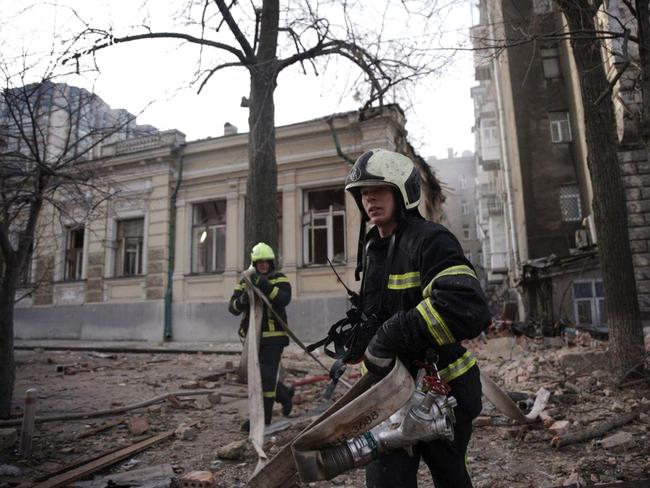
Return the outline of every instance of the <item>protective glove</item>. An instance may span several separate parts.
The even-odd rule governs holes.
[[[417,353],[434,345],[432,337],[423,323],[418,317],[419,313],[414,309],[404,312],[398,312],[382,323],[366,349],[364,363],[368,370],[380,376],[384,376],[391,370],[397,354]]]
[[[382,324],[377,330],[375,334],[370,341],[364,353],[364,364],[368,371],[376,376],[383,377],[387,375],[392,369],[397,353],[397,345],[391,338],[389,333],[394,331],[395,328],[399,326],[399,314],[395,314]]]
[[[248,308],[249,304],[249,299],[248,292],[244,291],[239,297],[238,299],[242,309]]]
[[[252,277],[252,281],[255,286],[266,295],[269,295],[273,289],[273,285],[270,283],[265,275],[257,274]]]

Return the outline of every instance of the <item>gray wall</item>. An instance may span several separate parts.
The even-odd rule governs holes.
[[[20,339],[63,339],[121,341],[163,341],[163,301],[156,302],[17,308],[15,312],[15,338]],[[240,318],[229,314],[226,302],[212,303],[187,303],[173,305],[173,340],[184,342],[239,342],[237,332]],[[287,308],[289,328],[304,342],[312,342],[325,336],[330,326],[344,316],[349,302],[343,297],[296,298]]]

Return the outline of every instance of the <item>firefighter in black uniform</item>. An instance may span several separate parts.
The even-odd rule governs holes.
[[[373,228],[362,238],[359,268],[363,273],[361,292],[363,309],[368,318],[367,327],[375,331],[363,355],[364,365],[372,375],[386,375],[397,356],[415,377],[417,370],[414,361],[435,362],[442,380],[451,385],[451,393],[457,400],[453,442],[439,440],[417,443],[412,457],[402,448],[383,455],[366,467],[366,483],[368,487],[416,487],[419,462],[424,459],[431,472],[436,488],[461,488],[473,486],[466,466],[466,452],[472,429],[472,420],[481,412],[481,388],[478,367],[474,356],[461,345],[462,340],[474,338],[489,325],[491,319],[486,299],[475,273],[453,234],[443,226],[424,220],[417,209],[420,198],[420,176],[412,161],[404,155],[384,150],[371,150],[360,156],[346,179],[346,189],[353,195],[362,214],[362,225],[369,221]]]
[[[283,415],[288,416],[292,409],[293,389],[288,387],[278,380],[279,368],[283,350],[289,343],[289,338],[268,307],[264,305],[259,355],[260,370],[263,393],[264,413],[266,426],[271,423],[274,402],[281,403]],[[287,321],[285,308],[291,300],[291,286],[288,279],[283,273],[276,271],[274,266],[275,256],[271,247],[261,241],[252,248],[251,257],[251,262],[257,272],[251,279],[255,286],[267,296],[275,311],[286,323]],[[239,334],[242,339],[246,336],[249,320],[249,299],[244,279],[235,288],[229,303],[229,311],[235,315],[243,314],[239,330]],[[242,430],[248,430],[250,424],[248,420],[242,425]]]

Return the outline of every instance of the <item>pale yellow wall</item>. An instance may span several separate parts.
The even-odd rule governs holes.
[[[92,260],[93,286],[85,297],[93,296],[95,301],[115,303],[162,299],[167,278],[170,197],[175,185],[177,159],[170,145],[131,153],[129,147],[112,145],[101,150],[112,157],[103,163],[113,183],[122,193],[103,208],[101,214],[89,223],[86,258]],[[192,142],[183,149],[183,176],[176,203],[175,268],[173,276],[174,302],[216,302],[228,300],[244,265],[243,232],[247,170],[247,133]],[[302,252],[303,191],[323,187],[342,188],[351,165],[337,155],[330,130],[322,119],[283,127],[277,129],[278,192],[282,192],[282,265],[294,288],[294,296],[345,295],[344,290],[328,266],[304,268]],[[191,232],[192,204],[215,199],[226,199],[226,250],[225,271],[221,274],[191,275]],[[366,150],[377,147],[394,148],[404,118],[395,111],[392,119],[380,116],[359,124],[355,114],[335,119],[335,126],[342,150],[353,159]],[[114,246],[117,219],[143,217],[145,226],[143,276],[131,277],[114,277]],[[336,267],[345,282],[355,290],[354,273],[360,215],[353,199],[348,195],[346,199],[346,247],[348,264]],[[58,285],[52,294],[58,302],[83,303],[84,281]],[[42,247],[38,253],[57,254],[51,249]],[[44,234],[55,235],[58,229],[52,228]],[[47,209],[42,215],[51,217],[51,212]]]

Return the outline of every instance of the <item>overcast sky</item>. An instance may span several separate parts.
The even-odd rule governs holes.
[[[188,140],[222,135],[225,121],[234,124],[241,131],[247,131],[247,110],[240,106],[241,97],[248,95],[248,74],[243,70],[226,70],[214,77],[200,94],[190,84],[195,69],[198,50],[194,47],[179,47],[177,42],[161,40],[147,40],[112,47],[98,52],[97,59],[101,74],[91,77],[70,77],[68,83],[92,88],[112,108],[124,108],[135,114],[148,107],[138,118],[138,122],[150,124],[162,129],[176,128],[186,134]],[[413,106],[407,109],[407,128],[410,140],[422,156],[446,157],[448,147],[452,147],[460,154],[464,150],[473,150],[473,112],[470,88],[474,84],[471,54],[458,54],[455,61],[436,77],[431,77],[417,86],[412,93]],[[34,51],[47,48],[54,31],[60,31],[70,24],[72,13],[61,4],[72,4],[83,19],[96,19],[117,25],[134,16],[141,3],[134,0],[91,1],[61,0],[55,3],[59,8],[37,6],[17,15],[26,2],[0,0],[0,18],[9,24],[0,25],[0,48],[5,56],[19,48]],[[297,69],[286,70],[281,73],[275,94],[277,126],[360,108],[350,94],[341,97],[341,91],[349,90],[353,79],[348,65],[333,61],[322,76],[305,76]],[[472,21],[469,2],[464,2],[445,19],[444,29],[448,35],[446,43],[450,47],[465,40]],[[152,17],[167,15],[163,0],[151,2]]]

